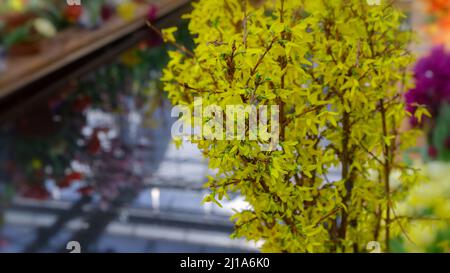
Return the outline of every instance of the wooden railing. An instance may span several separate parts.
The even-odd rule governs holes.
[[[79,59],[140,28],[145,25],[149,6],[145,5],[138,9],[133,19],[126,21],[119,18],[113,18],[96,30],[90,30],[78,28],[72,28],[59,33],[56,37],[44,42],[42,52],[35,55],[24,57],[9,57],[7,60],[7,68],[5,72],[0,73],[0,99],[4,98],[19,89],[41,78],[54,72]],[[189,0],[153,0],[158,10],[157,17],[160,18],[164,16],[189,2]]]

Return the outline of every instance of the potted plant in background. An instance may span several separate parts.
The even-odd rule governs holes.
[[[3,45],[8,51],[8,53],[14,56],[21,56],[35,54],[41,52],[41,42],[56,35],[56,28],[49,20],[44,17],[39,17],[33,12],[29,12],[25,13],[17,13],[6,15],[3,18],[4,25],[3,30]]]
[[[18,32],[15,33],[18,35],[14,37],[17,38],[12,45],[9,52],[13,55],[26,55],[35,54],[40,52],[42,48],[42,42],[46,39],[54,37],[56,34],[56,29],[50,21],[45,18],[36,18],[23,26],[19,27]]]

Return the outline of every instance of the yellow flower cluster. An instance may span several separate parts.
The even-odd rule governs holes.
[[[415,186],[410,192],[403,202],[398,203],[398,216],[400,219],[405,218],[409,219],[410,224],[405,229],[403,237],[405,251],[412,252],[450,252],[450,179],[449,175],[450,171],[450,164],[442,162],[431,162],[422,167],[424,169],[428,182]]]

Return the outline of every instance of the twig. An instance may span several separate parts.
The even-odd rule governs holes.
[[[184,46],[172,41],[167,41],[174,46],[179,50],[188,55],[189,57],[194,58],[195,58],[195,54]],[[147,26],[149,27],[155,32],[162,38],[163,38],[163,35],[161,31],[157,28],[149,21],[147,21]]]

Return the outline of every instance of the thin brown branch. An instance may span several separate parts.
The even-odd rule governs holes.
[[[185,47],[185,46],[172,41],[170,41],[168,42],[179,50],[187,55],[192,58],[195,58],[195,54]],[[149,27],[162,38],[163,37],[162,32],[149,21],[147,21],[147,26]]]

